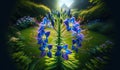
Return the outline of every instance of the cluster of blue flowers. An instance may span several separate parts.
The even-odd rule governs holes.
[[[22,18],[18,19],[16,23],[17,27],[24,28],[26,28],[30,26],[35,24],[34,18],[29,16],[25,16]]]
[[[49,23],[50,25],[50,21],[45,17],[44,17],[42,22],[40,23],[40,27],[38,31],[38,37],[37,35],[38,44],[40,44],[40,46],[39,50],[41,51],[41,55],[42,57],[46,55],[47,53],[48,57],[52,57],[52,51],[51,53],[52,45],[48,44],[48,38],[50,34],[50,31],[45,31],[45,27],[48,26],[50,26]],[[47,50],[48,47],[48,52]]]
[[[78,52],[78,48],[82,46],[81,43],[84,37],[84,36],[81,32],[80,24],[79,23],[75,21],[75,17],[70,17],[72,18],[68,18],[64,20],[64,23],[66,26],[67,31],[71,31],[72,33],[73,38],[72,43],[72,50],[76,50],[74,51]]]
[[[51,50],[53,46],[54,45],[48,44],[48,38],[50,34],[50,33],[49,31],[45,31],[46,26],[47,27],[52,27],[53,29],[55,21],[55,20],[52,15],[53,14],[49,13],[45,16],[47,17],[44,17],[42,22],[40,23],[40,27],[38,31],[38,35],[37,40],[38,40],[38,44],[40,44],[40,48],[39,49],[41,52],[41,57],[45,56],[46,54],[48,57],[52,57],[52,53]],[[71,46],[72,48],[71,49],[76,51],[77,52],[78,52],[78,48],[81,47],[81,43],[84,37],[84,36],[81,32],[80,25],[79,23],[75,21],[75,17],[70,17],[72,18],[68,18],[64,20],[64,25],[65,23],[66,29],[67,31],[71,31],[72,32],[73,40],[70,42],[72,42],[72,46]],[[59,44],[56,46],[57,48],[55,55],[56,56],[61,56],[66,60],[68,60],[69,59],[68,55],[72,53],[71,50],[68,49],[68,45],[67,44],[63,45]],[[57,15],[58,18],[61,16],[59,12],[55,11],[52,12],[52,13]],[[70,15],[70,12],[69,13]]]

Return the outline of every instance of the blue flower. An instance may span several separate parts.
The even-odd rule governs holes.
[[[64,22],[65,25],[68,26],[69,26],[69,19],[65,19]]]
[[[44,57],[46,55],[46,51],[41,51],[41,55],[39,56]]]
[[[38,44],[42,44],[43,42],[42,38],[38,38],[37,41],[38,39]]]
[[[62,53],[62,57],[66,60],[68,60],[69,59],[68,54]]]
[[[43,19],[43,24],[47,24],[48,22],[48,20],[45,16]]]
[[[45,31],[44,30],[40,30],[38,33],[38,38],[42,37],[44,35]]]
[[[67,31],[71,31],[70,30],[77,32],[75,33],[80,33],[80,28],[79,27],[80,25],[75,21],[75,17],[73,17],[69,19],[65,19],[64,22],[64,23],[66,26]]]
[[[71,54],[72,52],[71,51],[67,49],[68,50],[65,50],[66,55],[67,54]]]
[[[70,23],[75,23],[75,17],[73,17],[70,19]]]
[[[42,46],[40,47],[39,48],[40,51],[45,51],[45,47]]]
[[[82,41],[84,39],[84,35],[81,33],[79,34],[78,34],[77,38]]]
[[[76,40],[72,40],[72,44],[75,44],[76,42]]]
[[[51,58],[52,57],[52,53],[49,51],[48,53],[47,51],[47,56]]]
[[[55,56],[60,56],[61,54],[60,50],[59,52],[58,50],[55,54]]]
[[[46,37],[49,37],[50,33],[50,31],[46,32],[45,33]]]
[[[64,45],[63,48],[66,49],[68,48],[68,45]]]
[[[48,45],[48,49],[51,50],[52,49],[52,45]]]
[[[46,43],[48,43],[48,38],[47,38],[43,41]]]
[[[62,47],[61,46],[57,46],[57,50],[60,51],[61,51]]]
[[[75,50],[75,46],[73,44],[72,46],[72,50]]]

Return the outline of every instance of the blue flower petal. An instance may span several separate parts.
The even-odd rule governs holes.
[[[48,23],[48,21],[46,17],[43,18],[43,23],[46,24]]]
[[[72,17],[70,20],[71,23],[74,23],[75,21],[75,17]]]
[[[76,40],[72,40],[72,44],[75,44],[76,42]]]
[[[44,30],[40,30],[38,33],[38,37],[40,37],[44,35],[45,33],[45,31]]]
[[[46,37],[48,37],[50,35],[50,31],[46,32],[45,33]]]
[[[72,29],[68,26],[66,27],[68,32],[69,31]]]
[[[43,41],[42,46],[46,47],[48,45],[46,44],[48,43],[44,42]]]
[[[36,39],[38,40],[38,44],[42,44],[43,42],[44,41],[40,38]]]
[[[46,51],[42,51],[40,56],[43,57],[46,55]]]
[[[65,19],[64,22],[64,23],[67,27],[69,24],[69,19]]]
[[[75,46],[72,45],[72,50],[75,50]]]
[[[64,45],[63,48],[66,49],[68,48],[68,45]]]
[[[72,30],[77,32],[78,29],[74,26],[73,25]]]
[[[41,46],[42,47],[39,47],[40,52],[41,51],[45,51],[45,48]]]
[[[72,52],[71,51],[67,49],[65,53],[67,54],[71,54]]]
[[[47,56],[51,58],[52,57],[52,53],[49,51],[47,54]]]
[[[60,56],[61,54],[60,50],[59,52],[58,50],[55,54],[55,56]]]
[[[49,44],[48,47],[49,51],[50,50],[52,49],[52,45]]]
[[[63,53],[62,56],[65,60],[66,60],[70,59],[68,58],[68,54]]]
[[[57,50],[60,51],[61,51],[62,47],[61,46],[57,46]]]
[[[47,38],[43,41],[46,43],[48,43],[48,39]]]
[[[76,45],[79,47],[83,46],[82,45],[80,42]]]

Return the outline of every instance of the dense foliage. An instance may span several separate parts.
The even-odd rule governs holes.
[[[50,9],[46,6],[41,4],[37,4],[29,1],[27,0],[17,0],[16,2],[16,6],[13,8],[15,8],[12,13],[11,20],[11,22],[12,24],[16,22],[16,20],[22,17],[27,16],[37,17],[42,18],[42,15],[43,17],[46,13],[50,12]]]

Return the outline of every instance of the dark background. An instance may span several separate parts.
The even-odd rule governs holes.
[[[0,2],[0,70],[16,70],[14,66],[11,61],[11,60],[8,55],[7,50],[8,52],[7,48],[6,43],[6,37],[5,37],[6,35],[8,26],[9,18],[11,14],[12,9],[14,8],[15,4],[16,1],[14,0],[3,0],[1,1]],[[105,0],[107,4],[107,5],[110,9],[110,12],[112,12],[112,17],[114,18],[116,27],[116,36],[114,37],[116,40],[115,45],[112,52],[112,56],[111,59],[112,59],[108,65],[105,70],[120,70],[120,53],[119,55],[120,51],[120,34],[119,36],[120,28],[120,17],[119,17],[120,15],[119,2],[120,4],[119,0]]]

